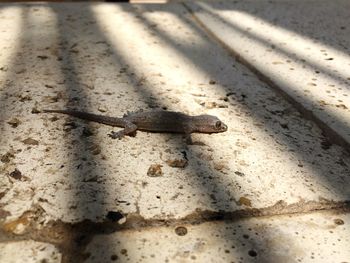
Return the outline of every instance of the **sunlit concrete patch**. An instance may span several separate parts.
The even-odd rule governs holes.
[[[252,1],[211,1],[195,2],[189,1],[186,5],[190,7],[203,26],[210,30],[216,37],[235,52],[237,56],[242,58],[271,80],[279,87],[307,110],[312,112],[319,120],[346,141],[350,144],[350,60],[348,47],[350,43],[349,36],[349,16],[347,11],[350,7],[349,2],[344,0],[332,1]]]
[[[145,219],[178,219],[198,211],[232,211],[273,206],[281,200],[288,204],[311,201],[346,201],[350,197],[349,157],[341,147],[330,144],[314,124],[306,120],[289,104],[245,68],[231,58],[194,23],[188,11],[181,4],[165,5],[87,4],[73,3],[68,5],[54,3],[50,4],[28,4],[22,7],[22,35],[18,36],[20,55],[14,63],[8,62],[8,69],[1,80],[11,80],[10,85],[2,86],[0,102],[7,114],[2,116],[0,129],[1,175],[0,210],[7,223],[15,221],[28,211],[40,210],[41,224],[53,220],[71,223],[84,221],[102,222],[136,213]],[[39,109],[75,108],[102,114],[122,117],[127,111],[148,110],[163,108],[194,115],[206,113],[217,116],[229,126],[228,132],[213,135],[193,134],[194,145],[187,145],[181,135],[138,132],[136,136],[113,141],[107,135],[113,128],[98,124],[93,124],[56,114],[35,114]],[[161,170],[156,177],[148,172],[152,166]]]
[[[18,37],[20,33],[21,27],[21,8],[17,5],[10,5],[0,9],[0,15],[2,21],[6,20],[10,20],[13,22],[9,24],[0,23],[0,30],[2,38],[2,41],[0,41],[0,48],[2,51],[0,54],[0,69],[1,87],[5,85],[3,77],[6,73],[8,69],[8,65],[15,56],[18,48],[17,43],[18,45]]]
[[[0,262],[13,263],[19,263],[23,262],[34,263],[38,262],[57,263],[61,262],[62,257],[60,252],[53,245],[41,242],[37,242],[32,240],[26,240],[28,241],[8,242],[4,243],[0,243]]]
[[[96,236],[86,248],[85,253],[88,262],[114,261],[119,262],[347,262],[350,257],[349,246],[350,246],[349,231],[350,215],[337,214],[312,214],[306,215],[283,217],[251,219],[243,220],[232,223],[214,222],[197,225],[180,225],[172,227],[151,228],[147,229],[125,231],[113,234]],[[107,239],[109,246],[104,245]]]

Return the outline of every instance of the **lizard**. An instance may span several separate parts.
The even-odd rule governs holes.
[[[209,115],[202,115],[192,116],[179,112],[169,111],[163,110],[143,111],[125,114],[122,118],[94,114],[81,111],[66,109],[68,110],[54,110],[46,109],[41,112],[48,113],[58,113],[65,114],[82,119],[112,126],[125,128],[123,130],[116,132],[112,132],[108,135],[114,139],[120,139],[126,135],[131,136],[135,136],[137,130],[143,131],[156,132],[181,133],[185,134],[189,136],[192,133],[209,133],[207,134],[224,132],[228,129],[227,125],[215,116]]]

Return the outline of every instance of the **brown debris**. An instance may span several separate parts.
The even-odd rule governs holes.
[[[251,200],[245,197],[240,197],[238,201],[239,205],[244,205],[250,207],[252,206],[251,201]]]
[[[22,123],[21,122],[18,118],[14,118],[12,119],[7,122],[11,127],[15,128]]]
[[[182,168],[184,168],[188,165],[188,161],[185,159],[168,159],[167,161],[166,159],[166,163],[171,167]]]
[[[39,142],[37,140],[30,138],[28,138],[24,140],[21,142],[27,145],[39,145]]]
[[[147,172],[147,175],[151,177],[159,177],[163,175],[162,168],[161,170],[162,165],[158,164],[152,164],[149,168]]]

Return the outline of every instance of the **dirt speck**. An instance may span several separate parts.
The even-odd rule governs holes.
[[[19,94],[19,98],[20,102],[31,101],[32,99],[33,98],[29,95],[28,94],[26,95],[21,94],[20,96]]]
[[[93,132],[89,129],[86,127],[84,127],[82,132],[82,136],[85,137],[89,137],[93,135]]]
[[[36,107],[38,106],[36,106],[32,108],[31,113],[34,114],[40,113],[40,110]]]
[[[147,172],[147,175],[151,177],[159,177],[163,175],[162,168],[161,170],[162,165],[158,164],[152,164],[149,168]]]
[[[14,171],[13,171],[9,174],[11,178],[18,180],[21,180],[22,178],[22,174],[16,167]]]
[[[180,226],[175,228],[175,233],[180,236],[185,236],[187,233],[188,232],[186,227]]]
[[[28,138],[24,140],[21,142],[27,145],[39,145],[39,142],[37,140],[30,138]]]
[[[48,59],[48,56],[44,55],[39,55],[36,57],[42,60],[44,60]]]
[[[89,149],[93,155],[97,155],[101,153],[101,148],[98,144],[94,144],[90,146]]]
[[[166,159],[166,163],[171,167],[182,168],[184,168],[188,165],[188,161],[185,159],[168,159],[167,161]]]
[[[18,118],[14,118],[12,119],[7,122],[10,126],[14,128],[18,127],[21,123],[21,122]]]
[[[249,250],[248,253],[248,255],[252,257],[256,257],[257,256],[257,252],[253,250]]]
[[[108,219],[113,222],[117,222],[118,221],[124,217],[123,214],[118,211],[110,211],[107,213],[107,217],[106,215],[107,219]]]
[[[107,111],[107,109],[105,107],[101,106],[98,108],[98,111],[103,112],[103,113]]]
[[[9,151],[3,155],[2,155],[0,160],[1,160],[2,163],[9,163],[11,160],[12,159],[15,157],[14,152],[15,151],[11,150]]]
[[[0,209],[0,219],[5,218],[6,218],[6,217],[11,215],[11,213],[2,209]]]
[[[218,171],[222,171],[229,168],[227,166],[224,162],[214,162],[214,169]]]
[[[348,109],[348,107],[343,104],[339,104],[335,106],[338,108],[344,109]]]
[[[245,197],[240,197],[238,203],[240,205],[244,205],[250,207],[252,206],[251,201],[251,200]]]
[[[228,105],[221,103],[219,103],[212,101],[208,102],[199,102],[200,105],[208,109],[219,108],[228,108]]]
[[[243,177],[246,175],[244,173],[239,171],[235,171],[234,173],[239,176]]]
[[[344,223],[344,221],[342,219],[338,218],[336,219],[334,219],[334,223],[337,225],[343,225]]]

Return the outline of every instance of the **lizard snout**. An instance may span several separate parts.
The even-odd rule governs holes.
[[[228,127],[226,124],[222,123],[221,131],[223,132],[227,131]]]
[[[227,131],[228,128],[226,124],[219,120],[218,119],[215,123],[215,125],[213,125],[213,129],[214,131],[212,132],[223,132]]]

